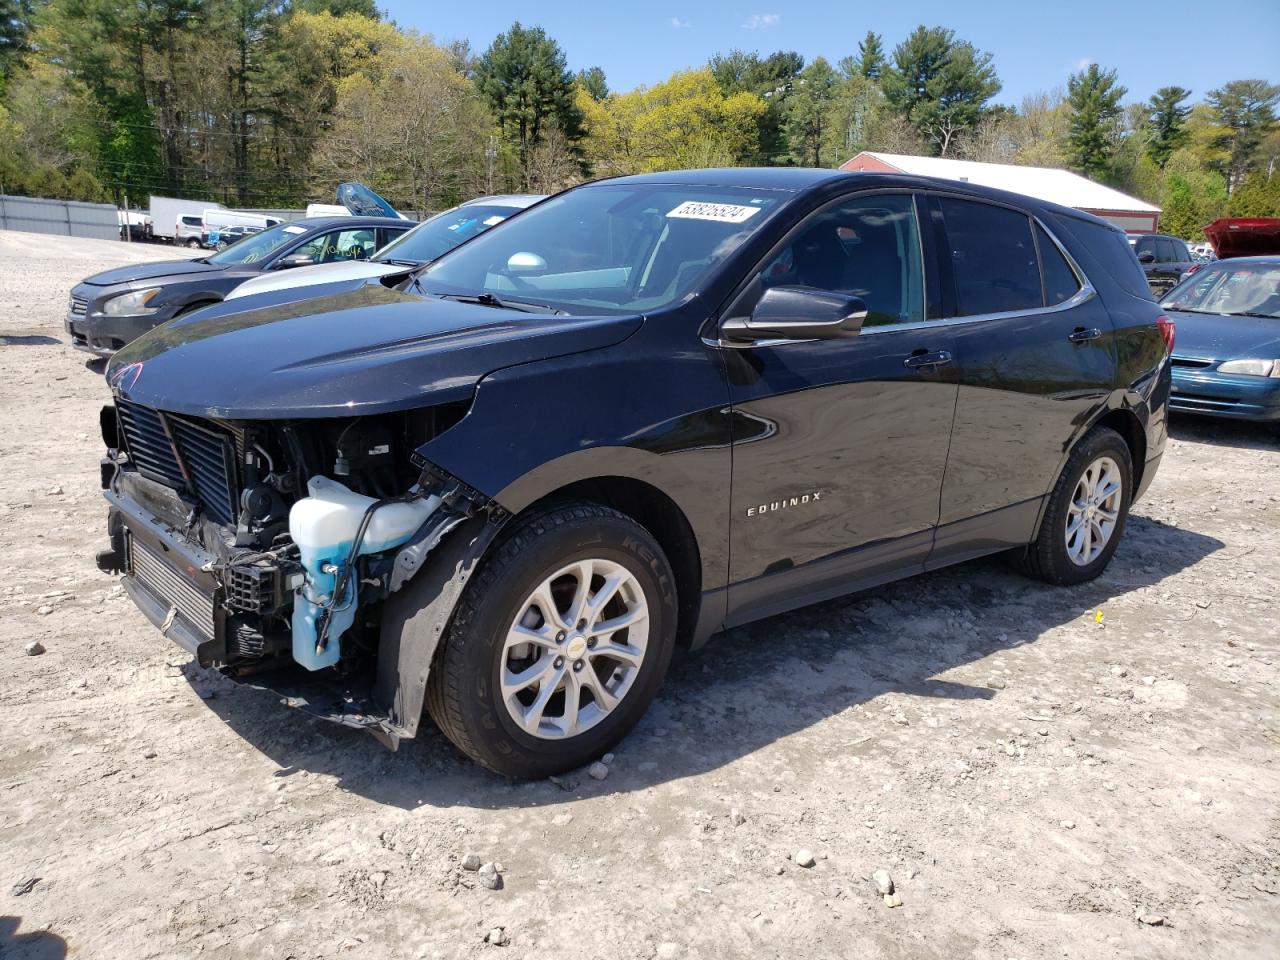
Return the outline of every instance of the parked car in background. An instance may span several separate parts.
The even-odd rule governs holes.
[[[203,235],[203,246],[210,249],[222,250],[250,235],[262,232],[263,228],[254,226],[232,226],[210,229]]]
[[[411,227],[413,222],[398,219],[349,217],[311,219],[282,224],[248,237],[233,245],[201,259],[154,262],[118,267],[89,277],[73,288],[65,324],[73,346],[98,356],[108,356],[148,330],[171,319],[220,301],[243,282],[263,273],[338,261],[362,259]]]
[[[294,691],[289,702],[394,745],[418,731],[424,708],[461,751],[507,776],[542,777],[598,759],[640,719],[659,688],[676,644],[700,645],[715,631],[986,554],[1005,553],[1029,576],[1064,586],[1097,578],[1120,543],[1130,505],[1150,484],[1164,451],[1173,326],[1159,311],[1121,231],[1078,210],[968,184],[900,175],[778,168],[680,171],[604,180],[558,194],[446,253],[394,289],[374,283],[298,303],[288,290],[221,304],[148,333],[116,356],[106,372],[115,403],[103,412],[109,548],[99,555],[144,614],[200,662],[258,686]]]
[[[1178,338],[1172,361],[1172,411],[1263,421],[1280,421],[1280,256],[1236,258],[1206,264],[1167,295],[1161,304],[1177,322]]]
[[[205,246],[205,229],[202,215],[183,215],[178,219],[174,229],[174,244],[195,248]]]
[[[388,276],[417,268],[542,199],[544,195],[507,195],[478,198],[424,221],[375,252],[368,260],[323,264],[280,273],[263,274],[237,287],[226,299],[233,299],[264,292]]]
[[[1167,291],[1179,282],[1183,274],[1197,262],[1184,241],[1179,238],[1165,235],[1130,235],[1129,240],[1146,276],[1152,291],[1158,294]]]

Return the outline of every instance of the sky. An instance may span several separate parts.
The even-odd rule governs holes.
[[[1092,62],[1115,69],[1129,94],[1125,101],[1144,100],[1160,86],[1178,85],[1192,89],[1195,100],[1228,80],[1256,77],[1280,83],[1280,0],[1234,0],[1230,5],[1188,0],[1060,0],[1048,3],[1031,0],[923,0],[869,3],[804,0],[642,0],[636,3],[616,0],[484,0],[468,3],[424,3],[411,0],[379,0],[379,7],[403,28],[414,28],[441,41],[467,39],[478,54],[515,21],[543,27],[563,47],[573,71],[596,65],[603,67],[611,89],[622,91],[663,81],[675,70],[703,65],[712,54],[732,50],[797,50],[809,60],[822,55],[833,63],[856,49],[868,29],[880,33],[889,52],[919,24],[945,26],[992,55],[1003,87],[996,101],[1016,106],[1024,95],[1064,85],[1069,74]]]

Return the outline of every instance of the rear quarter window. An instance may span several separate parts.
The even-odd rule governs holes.
[[[1053,215],[1054,225],[1060,236],[1081,246],[1090,256],[1125,293],[1144,300],[1153,299],[1145,274],[1126,235],[1116,227],[1060,215]],[[1082,262],[1081,266],[1089,273],[1089,266]]]

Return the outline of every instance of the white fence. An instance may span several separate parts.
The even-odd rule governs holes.
[[[69,236],[103,239],[120,239],[119,217],[117,209],[113,204],[106,204],[0,195],[0,229]]]

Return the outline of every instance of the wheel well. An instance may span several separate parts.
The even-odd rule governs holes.
[[[176,318],[190,313],[198,309],[223,302],[218,299],[203,299],[186,304],[178,310],[174,317]]]
[[[671,498],[657,488],[642,481],[624,477],[600,477],[576,482],[553,492],[531,505],[529,509],[560,500],[585,500],[613,508],[629,516],[651,533],[661,546],[671,565],[676,581],[678,608],[677,642],[687,644],[691,641],[699,612],[701,593],[701,559],[693,530],[682,511]]]
[[[1129,448],[1133,465],[1133,489],[1139,490],[1146,462],[1146,439],[1143,427],[1137,416],[1130,411],[1122,409],[1117,409],[1109,412],[1094,425],[1108,427],[1120,434]]]

